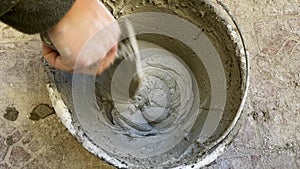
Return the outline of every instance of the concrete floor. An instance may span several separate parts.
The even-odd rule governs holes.
[[[245,109],[247,116],[240,132],[235,140],[223,156],[219,158],[208,168],[212,169],[219,168],[224,169],[231,168],[244,169],[259,168],[286,168],[293,169],[300,168],[300,0],[224,0],[236,17],[244,33],[250,54],[251,70],[251,77],[250,92]],[[41,61],[40,42],[38,36],[28,36],[17,32],[5,25],[0,24],[0,117],[0,169],[14,168],[31,169],[78,169],[101,168],[113,168],[85,150],[66,130],[54,114],[42,120],[36,122],[29,120],[29,114],[34,107],[42,103],[50,104],[45,86],[47,79]],[[2,118],[7,106],[14,106],[20,112],[17,120],[12,122]]]

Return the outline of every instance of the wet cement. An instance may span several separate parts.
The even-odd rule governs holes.
[[[138,41],[142,63],[143,76],[141,85],[133,99],[130,99],[127,94],[122,95],[128,88],[123,89],[126,72],[123,72],[122,66],[126,66],[126,62],[122,62],[111,69],[116,69],[113,74],[105,74],[97,79],[96,84],[96,94],[98,98],[98,104],[101,110],[101,118],[106,119],[106,125],[121,133],[130,137],[140,137],[155,136],[163,138],[172,131],[176,130],[176,123],[182,122],[190,112],[194,102],[199,102],[197,95],[198,95],[197,88],[193,88],[194,79],[189,69],[179,57],[157,45],[144,41]]]
[[[240,51],[234,42],[234,38],[223,19],[218,16],[218,11],[211,7],[209,1],[179,1],[175,0],[169,1],[156,0],[148,1],[127,1],[126,6],[124,1],[104,1],[116,17],[141,12],[153,12],[161,11],[165,13],[174,14],[186,19],[201,29],[198,33],[193,35],[194,39],[189,42],[196,46],[193,50],[178,40],[163,35],[149,34],[138,35],[138,39],[145,41],[143,64],[147,75],[143,80],[143,84],[134,99],[124,99],[128,95],[113,91],[119,91],[118,82],[118,68],[123,62],[117,63],[96,80],[95,88],[97,107],[92,100],[89,108],[83,103],[73,107],[74,89],[72,94],[70,83],[72,80],[68,75],[59,73],[55,75],[56,80],[64,83],[57,83],[57,87],[62,93],[63,98],[73,114],[74,126],[80,126],[87,137],[107,154],[129,166],[138,168],[159,167],[173,167],[183,163],[190,164],[195,163],[205,152],[215,146],[217,141],[231,125],[238,111],[243,95],[243,82],[241,64],[238,56]],[[222,116],[214,131],[209,136],[203,135],[201,130],[208,116],[222,112]],[[208,65],[205,59],[213,58],[209,49],[206,53],[198,53],[194,49],[200,48],[202,43],[206,42],[206,36],[214,47],[213,52],[221,61],[221,67],[215,67],[213,60]],[[226,92],[224,100],[226,106],[221,109],[214,99],[214,95],[222,97],[214,88],[215,83],[223,85],[223,78]],[[74,91],[90,88],[87,82],[90,78],[84,78]],[[221,68],[224,72],[224,77],[217,77],[211,78],[211,69],[215,69],[215,73]],[[154,51],[147,50],[147,46],[153,46],[157,49],[162,49],[162,54],[157,53],[152,55],[148,53]],[[184,31],[177,33],[183,35],[191,35]],[[80,95],[80,100],[87,99]]]

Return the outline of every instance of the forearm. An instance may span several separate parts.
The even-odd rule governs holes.
[[[44,32],[51,28],[62,19],[69,10],[73,4],[75,0],[48,0],[44,1],[38,0],[0,0],[0,20],[5,23],[18,30],[24,33],[31,34]]]

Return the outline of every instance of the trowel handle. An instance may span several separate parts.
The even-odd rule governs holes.
[[[126,39],[124,42],[124,40],[119,42],[118,45],[118,50],[116,55],[116,59],[122,59],[125,57],[123,56],[128,56],[132,57],[136,55],[132,55],[133,53],[136,54],[136,53],[139,55],[137,51],[138,51],[135,46],[137,46],[138,45],[133,46],[132,44],[133,42],[137,45],[135,37],[130,37],[130,39]],[[54,50],[56,50],[56,48],[53,44],[47,32],[42,32],[41,34],[40,32],[40,37],[43,42],[50,48]],[[126,26],[127,31],[131,33],[133,33],[133,29],[132,26],[128,23]],[[134,58],[128,58],[131,60],[136,59]]]
[[[56,50],[56,49],[51,40],[50,37],[49,37],[47,32],[42,32],[44,33],[40,33],[40,37],[43,42],[49,47],[54,50]],[[118,50],[118,53],[116,57],[119,58],[123,53]],[[119,49],[123,49],[124,48],[122,45],[122,48],[119,42],[118,47]]]
[[[44,33],[40,33],[40,37],[43,42],[49,47],[54,50],[56,50],[56,49],[51,40],[50,37],[49,37],[47,32],[42,32]]]

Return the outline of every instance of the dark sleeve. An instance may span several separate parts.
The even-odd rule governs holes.
[[[18,3],[19,0],[0,0],[0,16],[1,16],[7,12],[14,6]]]
[[[58,23],[61,18],[66,14],[73,4],[75,0],[0,0],[0,20],[5,23],[18,30],[24,33],[31,34],[44,32],[46,31],[57,23]]]

